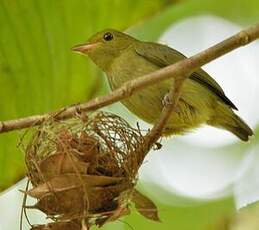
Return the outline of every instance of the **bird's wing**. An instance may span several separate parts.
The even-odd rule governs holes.
[[[167,46],[155,43],[147,42],[145,43],[136,44],[135,49],[137,54],[156,65],[162,68],[163,67],[173,64],[185,58],[186,58],[183,54]],[[197,82],[205,87],[216,95],[217,95],[219,99],[232,108],[236,110],[237,110],[237,107],[232,103],[230,99],[228,99],[223,90],[217,82],[208,74],[203,70],[201,68],[191,74],[190,79]]]

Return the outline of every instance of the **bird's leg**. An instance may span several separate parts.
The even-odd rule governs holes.
[[[76,104],[74,105],[76,110],[75,115],[77,117],[83,121],[83,122],[87,122],[88,120],[88,118],[87,113],[82,111],[79,105],[80,104]]]
[[[169,93],[167,93],[162,100],[162,103],[163,107],[166,107],[171,105],[172,103],[172,101],[168,94]]]
[[[173,101],[172,103],[172,100],[168,94],[169,93],[167,93],[162,100],[162,103],[163,107],[167,107],[172,105]],[[180,111],[178,106],[177,106],[174,111],[177,113]]]

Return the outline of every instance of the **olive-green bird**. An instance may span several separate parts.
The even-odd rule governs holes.
[[[110,86],[112,90],[118,88],[124,83],[172,64],[186,58],[183,54],[165,45],[149,42],[140,41],[124,33],[111,29],[107,29],[97,33],[90,38],[87,43],[73,47],[73,50],[88,55],[96,65],[100,67],[107,75]],[[222,128],[231,132],[244,141],[247,141],[253,132],[245,122],[240,117],[235,114],[233,110],[237,110],[236,106],[227,98],[219,84],[202,69],[197,69],[185,82],[182,89],[182,93],[176,109],[173,113],[162,135],[183,134],[205,123],[214,127]],[[159,116],[163,107],[163,100],[165,96],[169,91],[172,84],[173,80],[169,79],[147,87],[135,93],[129,98],[121,102],[133,113],[148,123],[155,123]]]

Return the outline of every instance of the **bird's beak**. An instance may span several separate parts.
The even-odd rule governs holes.
[[[73,47],[72,46],[72,51],[83,53],[86,53],[95,48],[99,43],[98,42],[96,43],[88,43],[77,45]]]

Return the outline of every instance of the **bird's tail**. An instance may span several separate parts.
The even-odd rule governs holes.
[[[253,135],[253,132],[251,128],[237,115],[227,106],[222,104],[220,104],[216,109],[216,113],[214,117],[208,122],[209,125],[217,127],[222,128],[229,131],[235,135],[240,139],[243,141],[248,141],[249,137]]]

